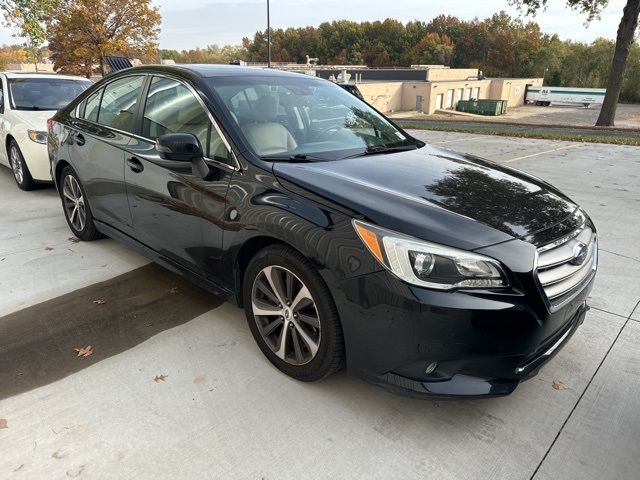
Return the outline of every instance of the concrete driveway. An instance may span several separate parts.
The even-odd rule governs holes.
[[[474,153],[528,171],[558,186],[586,208],[599,229],[601,251],[599,276],[590,301],[593,308],[573,339],[536,378],[521,385],[511,397],[478,401],[435,401],[404,398],[340,374],[318,384],[302,384],[273,369],[254,344],[241,310],[219,301],[108,239],[90,243],[75,243],[63,219],[59,201],[52,188],[29,193],[18,191],[8,169],[0,170],[0,478],[49,479],[77,478],[96,479],[150,478],[273,479],[629,479],[638,477],[640,462],[640,148],[633,148],[419,131],[416,136],[448,148]],[[92,345],[93,355],[79,358],[75,349]],[[567,387],[557,391],[551,385],[556,379]]]

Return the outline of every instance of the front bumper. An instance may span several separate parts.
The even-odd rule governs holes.
[[[339,288],[332,289],[342,321],[347,353],[347,368],[351,374],[396,391],[410,395],[453,396],[472,397],[506,395],[512,392],[520,382],[531,377],[564,346],[582,322],[588,309],[586,299],[593,285],[593,276],[563,309],[551,313],[533,282],[519,293],[499,294],[490,292],[468,291],[440,292],[405,285],[385,270],[344,281]],[[427,368],[434,362],[439,362],[435,371],[426,374]]]

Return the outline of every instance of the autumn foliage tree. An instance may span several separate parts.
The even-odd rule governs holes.
[[[94,63],[99,65],[100,73],[106,74],[103,60],[104,55],[119,55],[131,57],[156,57],[161,18],[157,7],[153,6],[151,0],[61,0],[48,25],[49,50],[55,62],[54,68],[62,72],[91,76]]]
[[[445,34],[434,33],[432,32],[424,36],[413,48],[410,53],[412,63],[417,64],[433,64],[450,65],[452,59],[455,51],[455,47],[450,37]]]
[[[27,40],[26,46],[32,60],[37,67],[39,49],[43,44],[46,38],[46,29],[45,22],[57,6],[58,0],[0,0],[0,9],[4,14],[4,21],[5,25],[16,30],[16,36],[22,37]]]
[[[627,0],[618,29],[615,50],[612,60],[607,85],[607,91],[601,111],[596,126],[614,126],[618,101],[623,88],[624,78],[640,15],[640,0]],[[590,21],[598,17],[601,11],[609,4],[609,0],[566,0],[568,6],[587,14],[587,20]],[[547,0],[509,0],[509,2],[526,10],[530,14],[534,14],[547,6]]]

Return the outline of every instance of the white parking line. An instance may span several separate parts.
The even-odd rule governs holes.
[[[562,150],[580,147],[585,145],[585,143],[579,143],[565,146],[554,149],[549,150],[514,158],[501,163],[510,163],[521,160],[533,157],[542,155],[556,152]]]

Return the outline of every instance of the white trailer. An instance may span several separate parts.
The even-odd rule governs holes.
[[[552,104],[579,104],[587,108],[591,105],[602,105],[607,89],[580,88],[564,87],[551,87],[545,86],[541,87],[533,86],[528,86],[526,91],[525,102],[530,103],[534,103],[540,106],[548,106]]]

